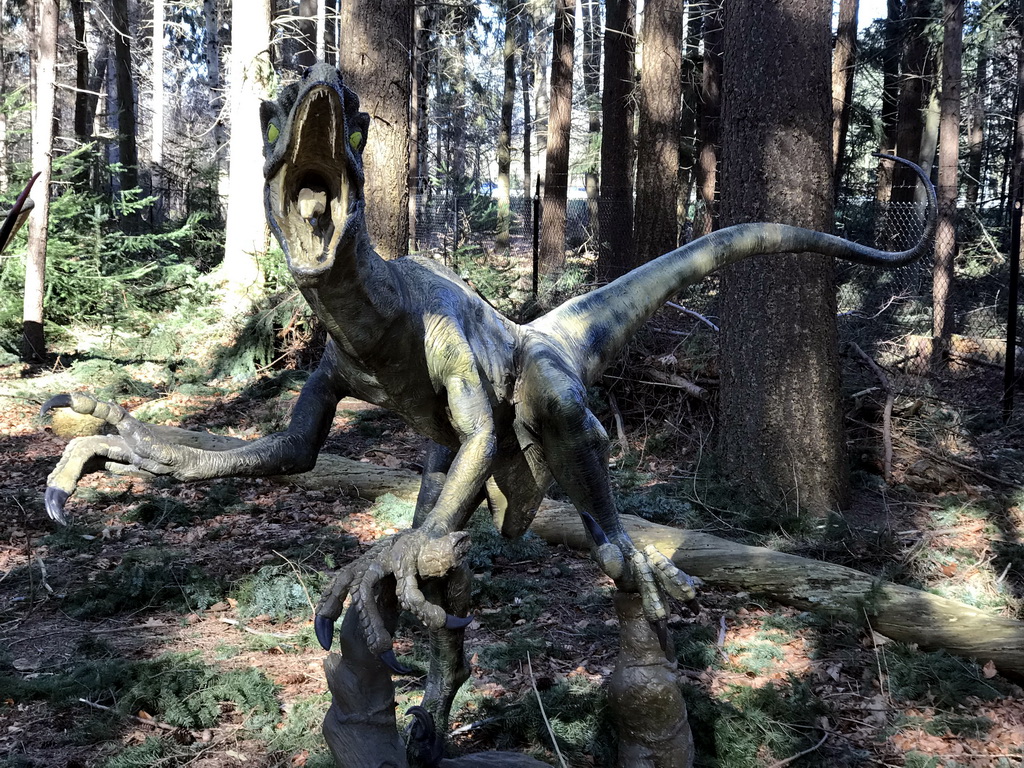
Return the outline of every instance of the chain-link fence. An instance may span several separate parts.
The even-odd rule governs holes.
[[[857,345],[894,377],[902,390],[928,397],[953,397],[999,407],[1008,383],[1015,386],[1024,354],[1013,355],[1017,347],[1007,344],[1009,317],[1017,311],[1008,292],[1010,265],[1006,224],[997,216],[972,209],[958,211],[958,247],[951,286],[935,277],[933,253],[903,268],[884,270],[838,261],[836,271],[839,335],[844,346]],[[416,202],[415,250],[446,262],[503,310],[515,312],[535,296],[533,272],[537,257],[541,208],[537,199],[522,197],[511,198],[507,239],[499,237],[501,215],[496,201],[488,195],[455,194],[449,191],[422,196]],[[559,282],[546,284],[542,275],[539,286],[545,303],[587,290],[595,284],[600,244],[611,227],[621,226],[621,221],[606,215],[577,189],[567,203],[565,261],[558,270]],[[835,232],[848,239],[888,250],[906,249],[916,241],[924,225],[925,204],[892,202],[880,207],[875,200],[844,196],[837,207]],[[683,291],[678,303],[717,324],[716,278],[711,279]],[[934,341],[932,325],[936,296],[945,301],[952,322],[946,339]],[[683,240],[689,240],[705,231],[700,209],[684,224]],[[1011,360],[1010,377],[1004,382],[1009,347]],[[713,333],[707,323],[698,323],[705,333]]]

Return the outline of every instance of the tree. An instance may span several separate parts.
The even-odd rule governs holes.
[[[601,121],[600,74],[601,44],[601,22],[600,3],[596,0],[585,0],[582,6],[583,16],[583,55],[582,62],[583,76],[582,81],[588,116],[588,139],[586,153],[585,188],[587,197],[589,236],[595,243],[600,241],[599,208],[598,202],[599,192],[599,154],[597,150],[600,142]]]
[[[227,220],[225,230],[225,252],[220,272],[224,282],[224,311],[230,316],[245,312],[262,291],[263,279],[259,261],[267,251],[269,235],[263,216],[262,137],[260,133],[259,104],[267,96],[271,75],[269,52],[271,9],[270,0],[232,0],[232,42],[230,66],[231,87],[230,94],[231,131],[230,135]]]
[[[938,181],[937,187],[938,215],[935,245],[935,261],[933,271],[933,339],[947,339],[952,330],[952,317],[950,301],[954,285],[953,265],[957,247],[956,221],[957,215],[960,106],[963,31],[964,17],[964,0],[943,0],[943,24],[944,28]]]
[[[503,59],[504,68],[503,87],[497,153],[498,225],[495,247],[500,251],[507,250],[509,243],[511,220],[510,198],[511,194],[511,181],[510,172],[512,157],[512,122],[515,94],[515,73],[516,24],[519,7],[517,0],[505,0]]]
[[[135,95],[131,59],[131,36],[127,0],[112,0],[111,16],[114,38],[114,64],[116,87],[117,132],[119,161],[121,165],[120,182],[121,192],[139,187]]]
[[[698,105],[699,101],[701,62],[700,41],[703,19],[702,13],[703,3],[691,0],[687,4],[687,16],[681,75],[682,103],[681,124],[679,138],[679,183],[678,218],[681,226],[685,226],[689,216],[689,203],[696,175]]]
[[[540,253],[540,270],[542,274],[551,275],[561,268],[563,262],[567,205],[569,148],[571,123],[575,0],[555,0],[555,15],[553,25],[553,40],[550,81],[550,109],[548,128]]]
[[[835,293],[832,260],[819,256],[789,254],[766,260],[749,260],[722,271],[720,449],[723,468],[731,478],[769,503],[824,514],[845,504],[848,488],[840,405]],[[832,107],[830,90],[831,4],[828,0],[785,0],[767,4],[752,0],[730,0],[725,7],[724,55],[728,63],[723,81],[721,218],[723,225],[752,221],[776,221],[827,231],[831,224]],[[773,52],[772,66],[764,66],[767,51]]]
[[[843,161],[852,96],[856,59],[856,43],[859,0],[840,0],[838,26],[832,60],[832,76],[831,81],[833,109],[833,123],[832,127],[834,178],[837,193],[842,179]]]
[[[930,19],[932,0],[907,0],[903,25],[903,49],[897,110],[896,145],[897,154],[918,164],[931,163],[931,158],[922,152],[925,135],[925,114],[934,84],[934,56],[930,54],[927,32]],[[902,165],[894,171],[893,201],[904,203],[914,201],[917,184],[915,174]]]
[[[365,2],[347,2],[341,4],[341,32],[344,44],[340,46],[340,66],[348,84],[361,98],[361,108],[371,116],[370,136],[363,154],[366,171],[365,199],[368,227],[379,253],[386,258],[396,258],[407,253],[409,248],[408,183],[409,153],[409,108],[411,88],[412,4],[401,0],[369,0]]]
[[[636,186],[637,195],[634,219],[634,264],[643,264],[676,247],[678,240],[677,213],[681,90],[682,3],[677,0],[646,0],[644,7],[642,39],[643,50],[638,103],[638,145],[643,150],[637,153]]]
[[[27,361],[41,360],[45,353],[45,340],[43,322],[45,287],[45,272],[55,107],[56,73],[59,0],[36,0],[29,8],[29,13],[37,13],[35,54],[33,63],[35,88],[32,127],[32,166],[39,175],[35,185],[37,204],[29,220],[28,253],[26,262],[23,313],[22,357]]]
[[[879,154],[891,154],[896,152],[896,140],[899,97],[899,72],[901,29],[901,23],[903,8],[902,0],[887,0],[887,13],[883,29],[881,118],[881,139],[878,149]],[[880,161],[878,165],[876,188],[876,201],[880,204],[887,204],[891,198],[894,170],[890,162]],[[885,221],[881,216],[879,221]]]
[[[223,148],[226,143],[224,124],[221,112],[223,104],[220,58],[221,54],[217,3],[213,0],[204,0],[203,8],[205,29],[206,86],[209,94],[210,105],[215,114],[213,129],[214,145],[214,163],[223,168]]]
[[[968,136],[968,154],[965,195],[966,203],[970,208],[976,208],[979,200],[979,193],[984,186],[983,173],[983,161],[985,146],[985,123],[986,119],[985,100],[987,88],[989,57],[989,33],[986,22],[990,5],[989,0],[981,0],[978,7],[977,58],[975,77],[975,85],[970,101],[970,124]]]
[[[717,227],[718,215],[716,196],[718,181],[718,160],[720,137],[723,25],[723,0],[709,0],[703,24],[704,49],[702,71],[700,116],[698,126],[698,137],[699,153],[697,167],[698,190],[705,214],[695,222],[694,235],[699,236],[706,235]]]
[[[633,0],[606,0],[606,27],[604,39],[604,85],[602,99],[603,130],[601,148],[601,179],[599,205],[600,217],[614,226],[602,227],[599,272],[602,280],[611,280],[625,273],[632,263],[633,202],[632,195],[632,97],[634,84],[633,65]]]
[[[152,128],[150,157],[152,169],[152,182],[153,194],[158,196],[154,216],[159,219],[160,197],[162,186],[162,170],[163,158],[165,101],[164,96],[164,0],[153,0],[153,22],[151,55],[152,63]]]

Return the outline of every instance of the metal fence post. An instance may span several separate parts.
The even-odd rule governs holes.
[[[1004,422],[1008,422],[1012,414],[1016,381],[1015,369],[1016,363],[1018,299],[1022,214],[1022,200],[1016,200],[1013,206],[1011,218],[1010,257],[1010,271],[1008,291],[1008,304],[1006,330],[1006,346],[1002,404]]]
[[[535,301],[538,296],[539,268],[539,233],[540,211],[540,175],[538,174],[536,178],[535,194],[532,201],[533,235],[532,286],[532,291]]]

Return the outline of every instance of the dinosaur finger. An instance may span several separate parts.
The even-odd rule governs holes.
[[[661,620],[649,622],[652,629],[658,638],[659,644],[662,651],[670,662],[675,660],[670,654],[667,618]]]
[[[327,616],[321,614],[317,614],[314,619],[314,629],[316,637],[324,651],[330,651],[333,643],[334,629],[335,620]]]
[[[652,545],[647,545],[644,551],[654,570],[654,574],[661,587],[671,596],[681,601],[687,602],[695,600],[696,592],[692,579],[680,569],[668,558]]]
[[[356,610],[366,643],[371,652],[378,656],[391,649],[392,637],[386,628],[376,601],[375,587],[386,574],[384,567],[378,561],[370,561],[358,581],[358,585],[352,594],[352,604],[350,610]]]
[[[668,612],[660,594],[653,568],[645,555],[634,549],[630,558],[633,574],[636,581],[636,587],[640,594],[643,605],[645,617],[648,621],[655,622],[668,618]]]
[[[44,497],[45,506],[48,516],[60,525],[65,526],[70,523],[63,508],[70,497],[70,494],[56,487],[48,487],[45,492]]]
[[[75,438],[68,443],[60,460],[47,479],[47,489],[44,496],[45,507],[49,516],[58,524],[66,525],[68,521],[64,509],[66,503],[75,489],[79,480],[85,474],[88,464],[97,459],[105,458],[111,461],[126,464],[131,463],[131,454],[123,440],[115,436],[89,436]]]

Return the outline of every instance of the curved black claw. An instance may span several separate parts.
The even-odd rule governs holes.
[[[445,629],[452,630],[462,629],[470,625],[475,618],[471,615],[464,617],[458,617],[451,614],[446,614]]]
[[[437,731],[432,715],[424,708],[420,706],[413,706],[406,713],[414,718],[407,728],[407,753],[410,764],[423,768],[433,768],[439,765],[444,755],[444,739]]]
[[[407,675],[412,674],[413,670],[401,664],[398,660],[393,650],[388,650],[379,656],[381,662],[397,675]]]
[[[322,648],[326,651],[330,651],[333,642],[334,630],[334,620],[322,615],[317,614],[314,620],[314,628],[316,636]]]
[[[48,514],[52,519],[61,525],[68,525],[68,520],[64,510],[64,506],[71,494],[52,486],[46,489],[44,497],[45,507]]]
[[[41,417],[45,416],[50,410],[63,407],[71,407],[72,401],[70,394],[59,394],[48,399],[40,408],[39,415]]]
[[[665,655],[667,660],[671,662],[675,660],[670,653],[667,620],[661,618],[661,620],[649,622],[651,627],[657,636],[662,651]]]
[[[581,511],[580,515],[593,540],[598,547],[610,543],[610,541],[598,522],[589,513]]]

